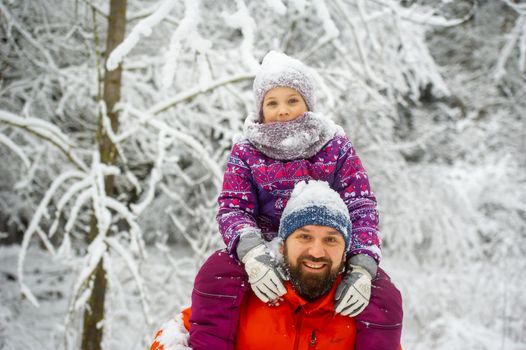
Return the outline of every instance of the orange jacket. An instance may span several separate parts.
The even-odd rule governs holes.
[[[271,307],[261,301],[251,292],[242,306],[236,341],[236,349],[263,350],[279,349],[284,350],[294,350],[299,349],[306,350],[323,349],[334,350],[343,349],[347,350],[354,349],[356,331],[355,322],[352,318],[335,314],[334,309],[334,294],[337,283],[328,294],[312,303],[308,303],[296,294],[290,283],[286,283],[287,293],[283,296],[284,300],[279,306]]]
[[[320,299],[312,303],[308,303],[296,294],[290,283],[286,283],[287,292],[284,296],[284,301],[277,306],[269,306],[258,299],[254,293],[249,293],[242,305],[236,340],[236,349],[261,350],[270,350],[274,349],[287,350],[308,350],[321,349],[325,350],[354,349],[356,331],[355,322],[352,318],[335,314],[333,298],[337,283],[330,292]],[[190,326],[189,320],[191,308],[183,310],[183,318],[184,326],[188,330]],[[161,350],[165,347],[156,340],[152,345],[151,350]],[[157,340],[162,332],[161,330],[156,336]]]
[[[338,280],[332,290],[324,297],[312,303],[308,303],[298,296],[291,287],[290,283],[286,283],[287,292],[284,296],[284,301],[278,306],[271,307],[259,300],[253,292],[249,294],[242,305],[240,319],[237,331],[236,350],[271,350],[275,349],[286,350],[290,349],[313,350],[337,350],[341,349],[350,350],[355,348],[356,328],[354,319],[334,313],[334,294]],[[182,320],[176,321],[172,320],[168,328],[159,330],[149,350],[163,350],[168,349],[162,341],[163,332],[173,333],[172,338],[185,339],[184,344],[188,341],[189,320],[191,312],[191,307],[182,311]],[[184,331],[185,335],[181,335],[180,330]]]

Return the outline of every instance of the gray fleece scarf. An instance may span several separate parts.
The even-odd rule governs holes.
[[[319,114],[311,112],[308,112],[294,120],[286,122],[277,122],[265,124],[261,124],[258,120],[255,115],[249,115],[245,121],[244,130],[245,137],[262,153],[271,158],[278,160],[286,161],[298,159],[307,159],[313,156],[320,151],[322,147],[334,137],[336,133],[343,133],[343,129],[335,124],[333,121]]]

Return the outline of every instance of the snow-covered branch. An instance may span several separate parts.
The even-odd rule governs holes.
[[[243,41],[240,47],[243,62],[248,69],[253,72],[257,69],[258,63],[253,54],[256,31],[257,26],[255,21],[252,17],[244,1],[242,0],[236,0],[238,11],[232,14],[222,13],[222,17],[224,18],[226,24],[232,27],[240,29],[243,35]],[[275,0],[272,7],[278,11],[284,11],[280,6],[284,6],[279,0]]]
[[[162,169],[166,153],[166,149],[172,142],[172,140],[167,139],[165,130],[161,129],[159,133],[158,140],[158,156],[155,162],[155,165],[150,174],[149,188],[147,193],[145,197],[141,203],[130,206],[135,215],[140,215],[144,210],[152,201],[154,198],[155,191],[157,184],[162,178]]]
[[[87,167],[82,160],[77,157],[72,151],[76,147],[62,131],[57,126],[38,118],[25,118],[19,117],[5,110],[0,110],[0,122],[15,127],[23,129],[40,138],[49,142],[55,146],[80,170],[87,170]]]
[[[184,0],[185,8],[184,18],[180,23],[178,27],[173,34],[170,41],[169,49],[165,56],[165,60],[166,62],[162,70],[162,85],[166,88],[171,85],[175,75],[177,66],[176,63],[182,49],[183,42],[188,41],[189,45],[199,48],[199,51],[205,51],[209,48],[210,44],[208,41],[199,36],[197,29],[199,21],[199,9],[201,1],[199,0]]]
[[[1,33],[6,39],[1,47],[0,136],[1,228],[0,239],[14,241],[24,231],[17,269],[21,292],[32,304],[42,303],[40,285],[31,284],[33,243],[40,243],[53,261],[74,272],[69,294],[67,325],[89,307],[95,269],[102,266],[106,274],[109,301],[101,327],[105,327],[105,348],[145,347],[153,329],[144,326],[143,317],[155,323],[189,300],[194,270],[210,252],[224,245],[216,229],[217,194],[233,137],[242,131],[244,117],[255,109],[251,85],[255,65],[267,51],[280,49],[310,65],[318,84],[319,110],[344,127],[366,167],[381,209],[383,250],[396,284],[400,280],[412,316],[407,340],[417,339],[410,329],[421,329],[426,342],[413,348],[458,348],[461,342],[443,342],[444,334],[459,338],[464,325],[471,324],[476,334],[498,334],[525,343],[519,321],[526,308],[518,288],[506,283],[497,292],[484,289],[485,281],[468,278],[480,268],[488,280],[498,280],[503,271],[510,271],[510,279],[518,280],[524,249],[519,243],[524,223],[524,175],[525,126],[526,14],[522,3],[514,1],[289,0],[244,1],[128,0],[127,37],[112,53],[105,66],[112,70],[125,60],[120,101],[115,106],[119,127],[113,130],[104,104],[100,102],[100,64],[109,16],[105,1],[13,0],[0,3]],[[115,164],[103,164],[97,144],[102,132],[116,148]],[[435,288],[436,305],[426,304],[429,283],[438,283],[425,272],[448,268],[439,278],[448,295]],[[478,296],[487,309],[455,296],[458,283],[466,290],[486,290]],[[480,319],[493,319],[498,326],[475,324]],[[464,318],[444,310],[453,306]],[[407,269],[399,269],[397,261],[409,262]],[[20,322],[4,322],[0,311],[0,327]],[[486,349],[472,341],[467,348]],[[73,331],[72,343],[78,343],[78,331]],[[513,314],[507,297],[516,301]],[[498,340],[492,348],[508,348]]]
[[[520,1],[503,0],[504,2],[521,16],[526,15],[526,4],[522,3],[518,2]]]
[[[167,16],[177,3],[176,1],[170,0],[164,0],[159,6],[156,11],[146,18],[137,23],[127,38],[112,51],[106,63],[107,70],[115,70],[127,54],[135,47],[142,37],[147,37],[151,35],[153,27],[159,23]]]
[[[148,297],[146,293],[146,289],[138,267],[133,258],[125,247],[119,243],[117,239],[112,237],[108,237],[104,240],[109,246],[111,250],[116,252],[120,256],[122,257],[125,262],[127,267],[132,274],[138,288],[140,295],[141,303],[144,317],[147,325],[150,326],[152,322],[150,312],[150,308],[148,304]]]
[[[33,235],[39,228],[38,226],[43,216],[47,215],[47,211],[49,203],[57,190],[65,182],[70,179],[83,177],[85,174],[77,171],[69,171],[62,174],[53,182],[40,203],[24,235],[18,261],[17,271],[18,273],[18,279],[22,293],[32,302],[32,304],[38,307],[39,303],[30,290],[24,283],[24,275],[23,271],[24,263],[31,239]]]
[[[57,65],[55,61],[49,52],[42,43],[35,39],[17,20],[6,8],[3,3],[0,3],[0,12],[7,20],[8,26],[14,28],[19,31],[26,40],[40,52],[45,57],[46,63],[40,62],[37,58],[33,58],[36,65],[43,66],[49,66],[52,70],[57,71],[58,69]]]
[[[107,19],[109,16],[107,11],[103,9],[97,4],[90,0],[81,0],[87,5],[94,11],[101,16]]]
[[[132,252],[137,253],[140,258],[146,258],[146,253],[145,246],[142,235],[142,231],[136,220],[136,218],[134,214],[120,202],[108,196],[106,203],[108,208],[113,210],[117,212],[126,221],[130,228],[129,233],[130,233],[131,243],[132,243],[130,248]]]
[[[217,79],[204,86],[197,86],[187,91],[182,92],[174,96],[162,101],[158,102],[149,108],[147,112],[148,115],[155,115],[165,111],[184,101],[187,101],[197,96],[198,95],[203,94],[228,84],[232,84],[238,82],[252,79],[254,77],[254,73],[242,73]]]
[[[95,270],[106,252],[108,248],[105,242],[105,234],[103,233],[98,235],[90,245],[89,245],[87,253],[83,260],[81,269],[78,273],[78,276],[74,285],[71,299],[65,321],[66,328],[68,327],[71,319],[75,312],[85,307],[85,304],[92,292],[92,277]]]
[[[29,168],[31,164],[29,159],[21,148],[17,145],[9,138],[2,133],[0,133],[0,143],[4,144],[6,146],[10,149],[21,159],[23,163],[26,168]]]
[[[497,62],[495,67],[493,76],[495,80],[499,80],[505,75],[506,71],[505,66],[510,57],[510,56],[518,41],[519,53],[519,68],[524,72],[525,67],[526,43],[526,14],[517,18],[515,25],[511,32],[509,33],[507,42],[501,51]]]

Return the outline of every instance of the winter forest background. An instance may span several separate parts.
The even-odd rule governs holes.
[[[281,50],[315,68],[321,89],[321,109],[346,129],[362,158],[379,201],[385,266],[402,291],[405,305],[404,349],[526,349],[526,22],[526,2],[515,0],[231,0],[225,1],[203,0],[0,0],[0,349],[97,349],[103,329],[102,349],[145,349],[158,326],[187,306],[196,269],[207,255],[222,244],[215,222],[216,202],[227,153],[253,103],[251,86],[254,68],[268,50]]]

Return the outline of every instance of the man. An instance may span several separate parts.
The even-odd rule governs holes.
[[[237,331],[236,349],[306,349],[310,348],[327,349],[353,349],[356,330],[354,319],[336,314],[334,308],[334,294],[344,266],[346,252],[349,245],[351,226],[346,206],[340,198],[325,182],[311,181],[296,186],[282,216],[278,236],[285,242],[279,247],[284,259],[285,275],[287,292],[273,308],[265,305],[254,293],[250,293],[243,306]],[[249,268],[249,279],[254,278]]]
[[[205,339],[203,344],[192,344],[197,348],[205,348],[214,342],[214,338],[221,337],[235,340],[234,348],[255,350],[262,349],[354,349],[357,327],[354,319],[342,314],[352,314],[355,308],[363,309],[364,300],[368,300],[370,296],[370,282],[365,288],[344,294],[351,300],[347,304],[352,306],[348,313],[335,313],[335,294],[341,281],[351,234],[351,224],[346,206],[337,193],[324,182],[312,181],[298,184],[292,194],[283,213],[278,234],[281,242],[275,253],[277,262],[275,272],[285,281],[286,293],[281,298],[266,304],[252,291],[242,300],[241,295],[234,294],[228,289],[221,295],[208,295],[205,290],[197,292],[212,298],[220,298],[234,308],[241,306],[241,313],[238,320],[228,315],[216,315],[212,313],[206,318],[211,322],[217,323],[230,334],[217,334],[201,335],[198,339]],[[259,263],[255,261],[248,269],[250,279],[264,279],[268,272],[268,261]],[[245,269],[241,264],[231,263],[233,271],[240,271],[230,281],[232,287],[240,283],[249,289],[250,285],[246,280]],[[157,334],[152,350],[168,350],[177,348],[167,346],[166,333],[172,333],[165,330]],[[202,325],[192,322],[190,309],[183,311],[185,328],[191,332],[200,332]],[[265,293],[265,288],[259,288],[255,293]],[[233,261],[224,253],[225,260]],[[203,271],[210,274],[216,271]]]

